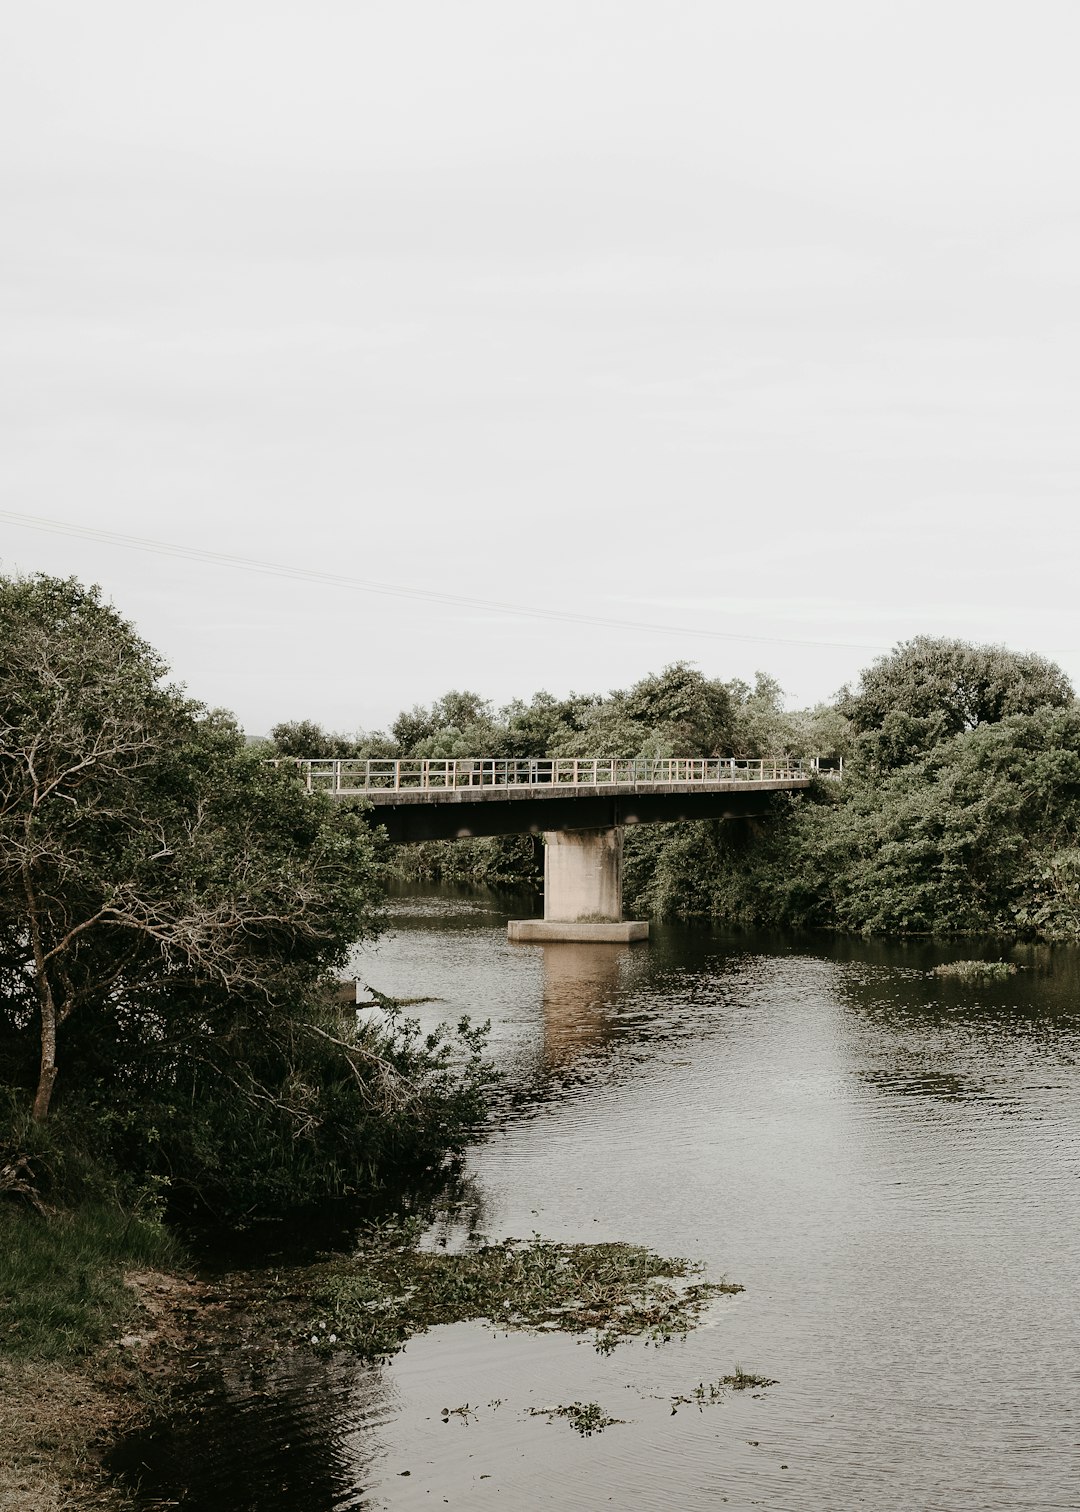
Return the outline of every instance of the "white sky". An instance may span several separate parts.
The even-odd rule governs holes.
[[[1,565],[97,580],[201,699],[234,709],[250,733],[302,716],[342,729],[381,726],[401,707],[465,686],[501,701],[535,691],[608,690],[682,657],[723,678],[769,669],[799,705],[825,697],[895,641],[923,632],[997,641],[1055,656],[1080,683],[1075,565],[1080,474],[1080,6],[1073,0],[813,0],[208,0],[39,0],[6,7],[0,26],[0,510],[301,569],[306,581],[33,529],[0,515]],[[509,606],[498,613],[319,582],[320,572]],[[514,606],[622,622],[621,627],[528,618]]]

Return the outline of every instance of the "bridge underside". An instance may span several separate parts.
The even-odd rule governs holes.
[[[521,795],[512,788],[389,793],[368,794],[371,823],[384,826],[391,843],[402,843],[559,831],[610,830],[633,824],[711,819],[740,819],[766,815],[777,792],[801,791],[810,785],[806,780],[780,780],[759,782],[738,781],[703,790],[701,783],[684,790],[647,791],[604,787],[566,793],[534,788]]]
[[[544,919],[516,920],[508,924],[509,940],[524,942],[586,941],[615,944],[648,938],[648,921],[622,918],[622,841],[626,825],[707,819],[736,820],[766,815],[777,794],[804,790],[811,784],[807,777],[698,782],[684,786],[613,783],[586,787],[537,784],[368,791],[369,820],[384,827],[391,842],[404,843],[530,833],[545,836]]]

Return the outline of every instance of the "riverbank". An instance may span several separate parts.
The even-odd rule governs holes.
[[[189,1272],[183,1250],[157,1217],[124,1211],[116,1202],[96,1201],[60,1208],[8,1202],[0,1207],[0,1508],[7,1512],[58,1512],[69,1507],[110,1509],[126,1507],[130,1501],[108,1481],[101,1458],[111,1443],[172,1405],[178,1388],[190,1379],[194,1354],[219,1331],[232,1302],[227,1289],[203,1283]]]
[[[194,1335],[208,1328],[221,1301],[188,1275],[141,1270],[122,1277],[122,1295],[108,1335],[89,1352],[51,1359],[0,1357],[0,1507],[6,1512],[65,1512],[69,1508],[116,1512],[131,1505],[131,1498],[111,1481],[103,1466],[103,1455],[111,1444],[171,1407],[180,1384],[187,1380]]]
[[[449,1253],[421,1248],[423,1224],[413,1219],[366,1225],[344,1252],[230,1270],[207,1280],[179,1268],[121,1271],[112,1253],[140,1221],[114,1210],[111,1228],[99,1212],[28,1213],[9,1210],[1,1215],[0,1312],[6,1351],[0,1362],[0,1509],[7,1512],[61,1512],[75,1507],[117,1512],[134,1505],[133,1495],[105,1469],[111,1450],[138,1442],[141,1429],[197,1424],[225,1374],[242,1360],[244,1372],[295,1358],[316,1362],[335,1352],[375,1366],[436,1325],[481,1320],[503,1332],[590,1334],[597,1353],[607,1356],[623,1339],[645,1338],[657,1345],[696,1328],[713,1300],[742,1292],[738,1282],[705,1280],[700,1265],[620,1242],[575,1244],[509,1239]],[[734,1389],[766,1382],[737,1372],[722,1379]],[[183,1258],[162,1229],[159,1244]],[[603,1430],[590,1416],[582,1433]]]

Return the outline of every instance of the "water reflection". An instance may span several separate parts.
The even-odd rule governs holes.
[[[549,1073],[566,1069],[583,1054],[611,1043],[618,1031],[616,1014],[621,978],[630,953],[626,945],[568,942],[536,946],[542,957],[542,991],[544,1070]]]
[[[199,1411],[126,1441],[112,1456],[111,1469],[138,1492],[140,1505],[148,1509],[179,1505],[192,1512],[290,1512],[356,1508],[370,1505],[366,1494],[386,1449],[379,1430],[392,1417],[392,1403],[382,1372],[340,1355],[329,1361],[300,1350],[253,1371],[234,1361],[225,1365]]]
[[[467,1230],[568,1239],[624,1238],[700,1258],[748,1287],[705,1328],[666,1349],[623,1348],[607,1359],[562,1338],[496,1340],[482,1326],[432,1332],[378,1373],[336,1362],[282,1362],[260,1396],[239,1371],[153,1484],[164,1494],[203,1448],[207,1478],[191,1508],[288,1507],[295,1512],[365,1504],[395,1511],[434,1505],[569,1509],[767,1508],[782,1512],[854,1507],[980,1512],[1077,1508],[1080,1461],[1073,1420],[1080,1352],[1068,1329],[1080,1280],[1080,952],[1017,947],[1010,955],[1023,969],[1009,981],[969,984],[934,977],[938,962],[1002,950],[728,935],[716,930],[657,928],[648,947],[506,946],[505,916],[492,899],[398,899],[396,932],[356,972],[390,995],[440,997],[417,1016],[489,1015],[507,1092],[494,1133],[470,1152],[471,1183],[432,1231],[430,1242],[462,1243]],[[671,1418],[670,1397],[730,1370],[735,1361],[781,1380],[769,1394]],[[594,1401],[627,1422],[588,1442],[527,1414],[539,1400]],[[442,1406],[487,1404],[472,1425],[443,1423]],[[263,1500],[248,1500],[229,1463],[242,1463]],[[303,1474],[283,1461],[286,1444],[296,1446]]]

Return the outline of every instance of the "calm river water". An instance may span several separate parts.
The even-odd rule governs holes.
[[[164,1431],[149,1458],[145,1506],[179,1503],[191,1509],[327,1512],[335,1508],[702,1509],[1024,1509],[1080,1509],[1080,953],[1063,949],[1015,951],[1025,970],[1007,983],[969,987],[931,976],[932,965],[975,950],[751,937],[655,925],[650,943],[636,946],[508,946],[505,900],[446,892],[397,897],[390,936],[356,960],[359,977],[389,995],[437,997],[417,1017],[491,1016],[493,1052],[506,1078],[494,1131],[470,1152],[467,1201],[432,1238],[457,1243],[466,1231],[569,1240],[624,1239],[704,1260],[711,1275],[743,1282],[745,1294],[716,1301],[703,1328],[662,1348],[629,1342],[607,1357],[565,1335],[497,1336],[480,1324],[433,1330],[384,1367],[298,1356],[252,1384],[239,1364],[228,1370],[219,1400],[192,1430]],[[672,1414],[671,1398],[731,1371],[736,1362],[780,1384]],[[529,1408],[592,1400],[622,1422],[589,1439]]]

